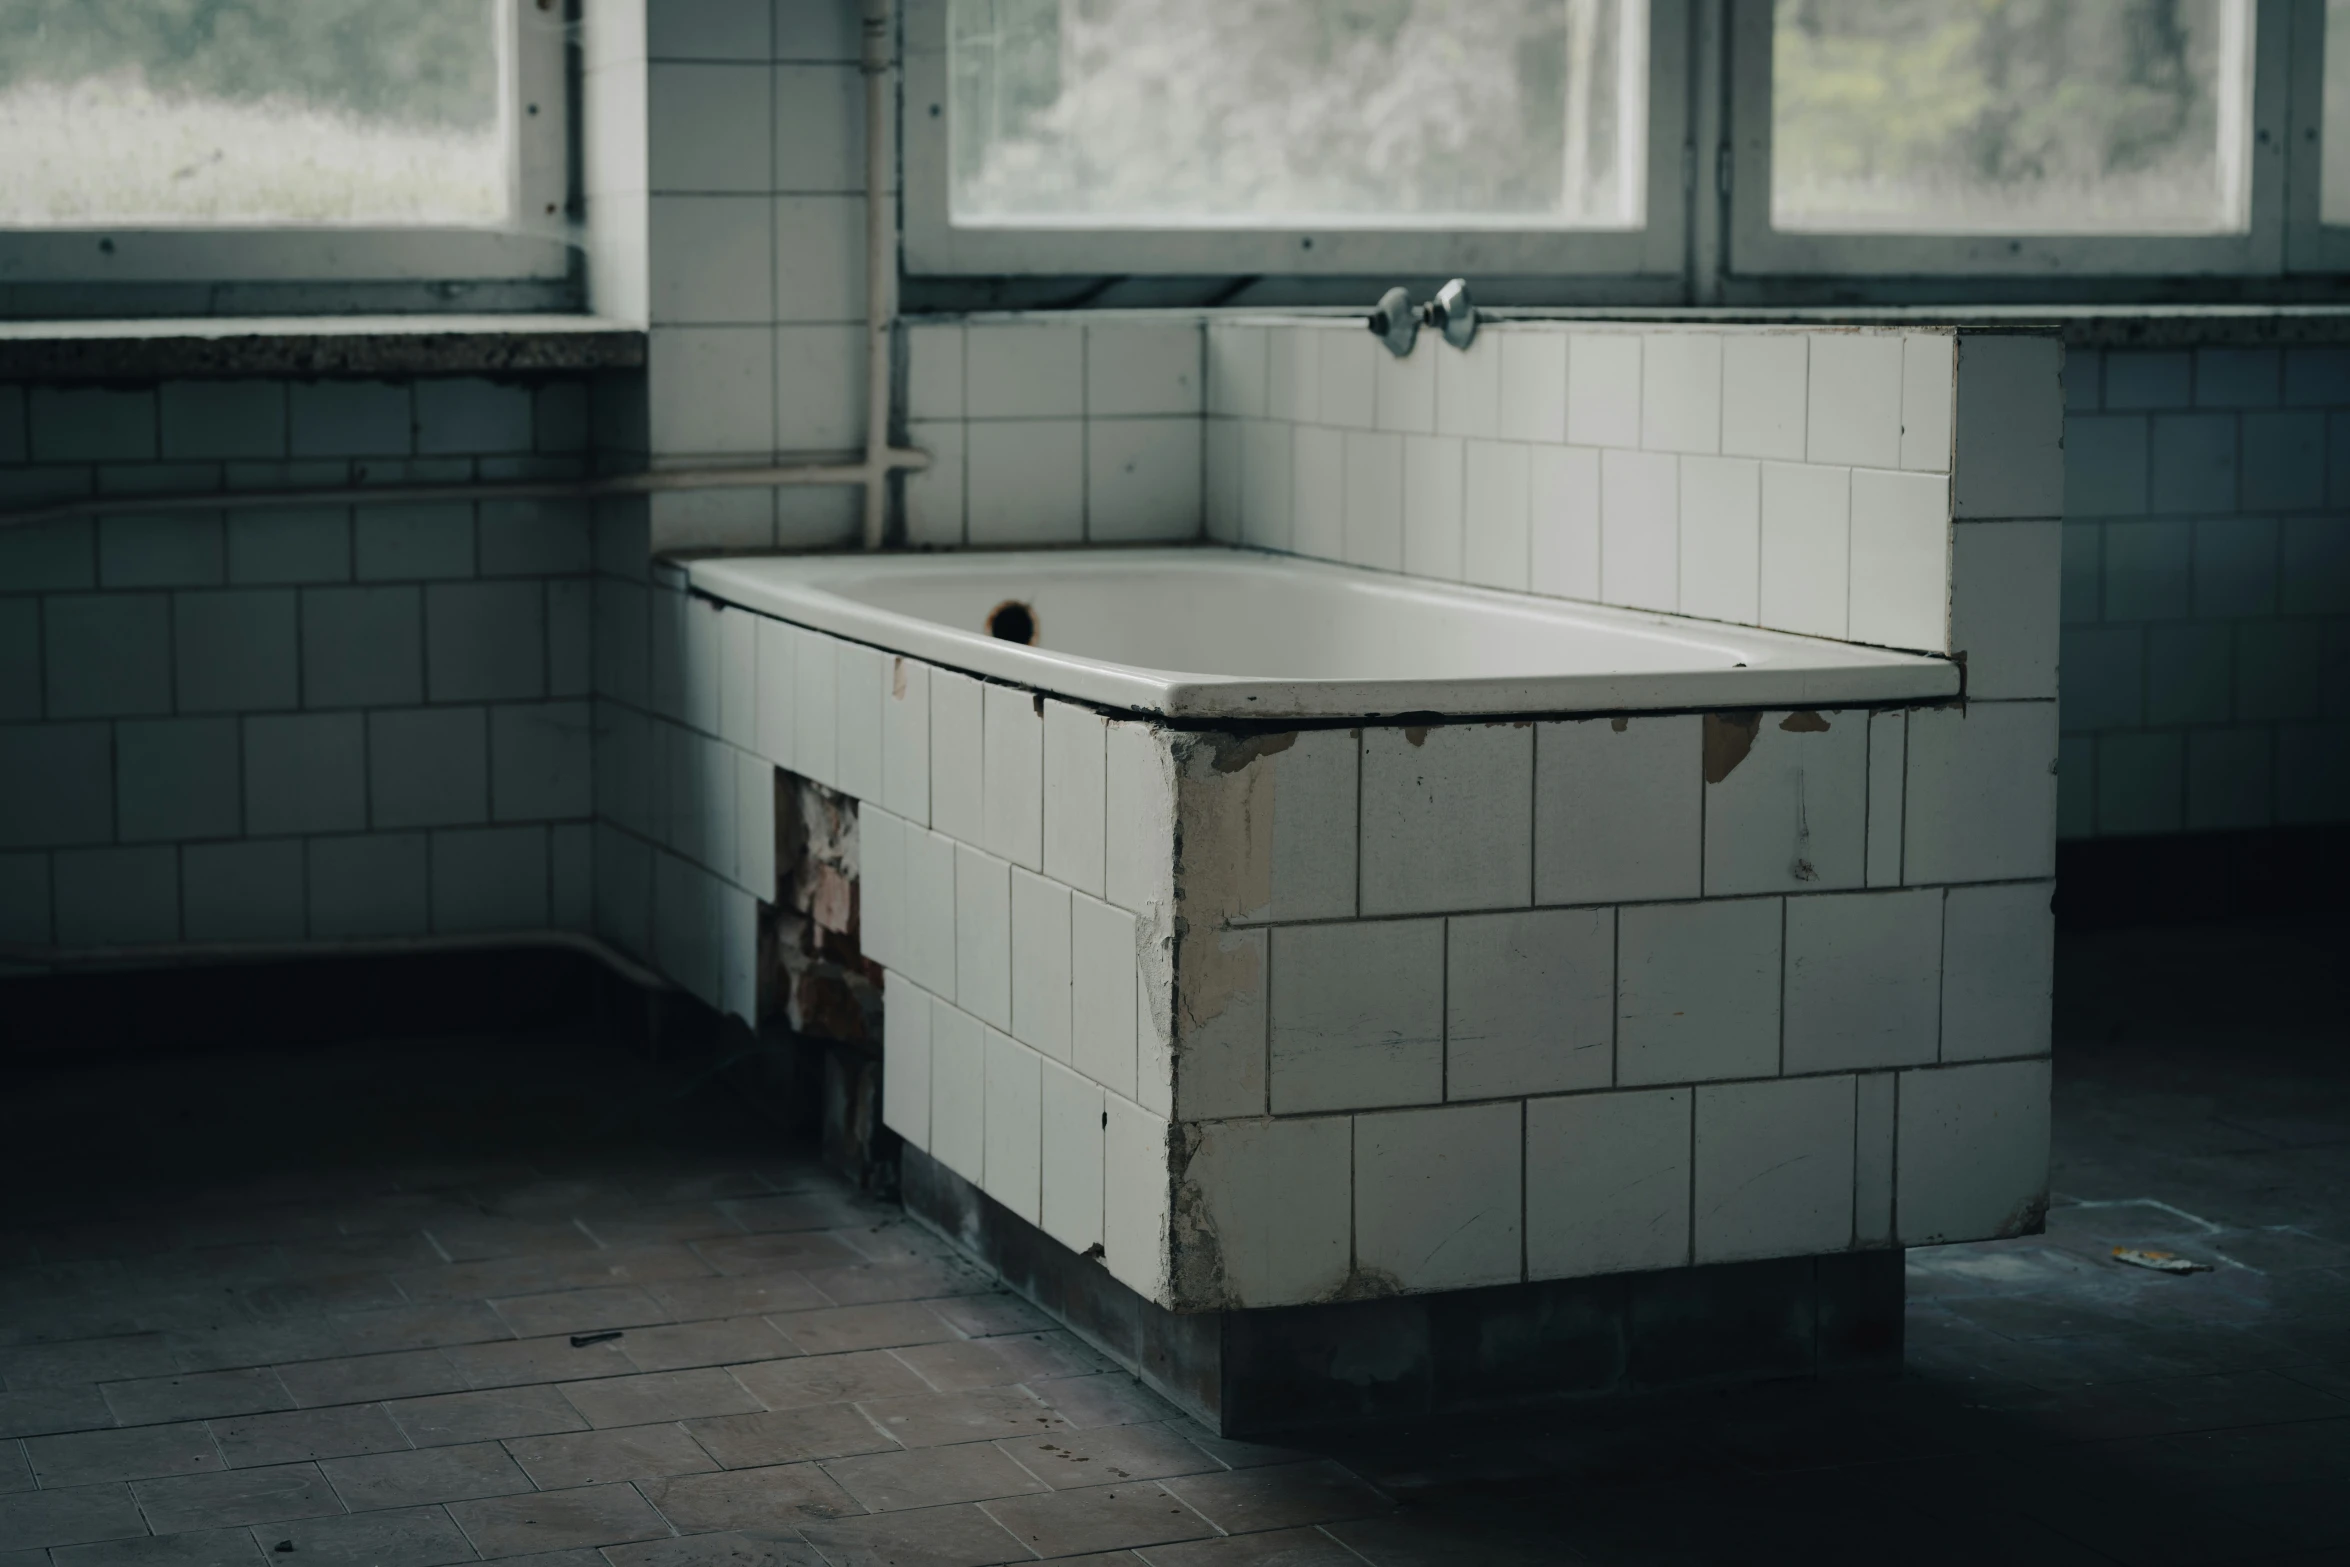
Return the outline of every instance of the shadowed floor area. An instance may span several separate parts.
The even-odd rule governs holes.
[[[2045,1236],[1910,1254],[1907,1374],[1897,1383],[1795,1383],[1387,1428],[1278,1449],[1213,1438],[903,1218],[850,1192],[707,1080],[564,1034],[19,1063],[0,1079],[0,1567],[422,1567],[536,1556],[548,1567],[983,1564],[1047,1558],[1137,1564],[1904,1562],[2350,1562],[2350,1120],[2339,924],[2298,923],[2066,935],[2059,953],[2055,1206]],[[2115,1247],[2165,1250],[2210,1269],[2174,1276],[2117,1262]]]

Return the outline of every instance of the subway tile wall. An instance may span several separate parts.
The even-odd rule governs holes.
[[[36,947],[321,939],[589,926],[591,864],[591,523],[584,505],[521,501],[124,513],[0,532],[0,940]],[[0,505],[94,495],[583,475],[588,469],[593,392],[587,379],[171,382],[149,387],[0,387]]]
[[[2061,831],[2070,838],[2308,825],[2350,820],[2350,698],[2328,671],[2350,651],[2350,349],[2294,347],[2075,351],[2069,361],[2063,583],[2064,738]]]

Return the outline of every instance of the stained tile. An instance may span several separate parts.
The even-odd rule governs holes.
[[[755,1411],[760,1403],[722,1369],[698,1369],[565,1384],[564,1393],[593,1427],[615,1427]]]
[[[435,1506],[275,1524],[254,1533],[271,1547],[265,1558],[270,1564],[280,1563],[279,1544],[291,1543],[293,1556],[306,1567],[435,1567],[474,1560],[474,1551],[444,1508]]]
[[[271,1369],[255,1369],[186,1374],[105,1384],[104,1397],[123,1425],[136,1425],[227,1416],[294,1407],[295,1400]]]
[[[251,1467],[407,1449],[409,1441],[381,1404],[363,1404],[320,1409],[244,1416],[210,1422],[211,1432],[230,1467]]]
[[[789,1313],[771,1319],[793,1344],[809,1355],[825,1355],[855,1350],[895,1347],[948,1340],[957,1336],[933,1310],[909,1301]]]
[[[453,1503],[447,1509],[484,1560],[665,1537],[671,1532],[658,1514],[630,1485],[612,1484],[577,1489]]]
[[[771,1410],[916,1394],[930,1391],[924,1380],[888,1352],[868,1351],[733,1367],[735,1378]]]
[[[523,1337],[584,1333],[667,1321],[668,1312],[639,1287],[577,1290],[492,1301],[492,1306]]]
[[[757,1315],[628,1330],[618,1344],[624,1354],[640,1371],[651,1372],[786,1357],[797,1353],[793,1346]]]
[[[1110,1427],[1098,1431],[1054,1433],[999,1442],[998,1446],[1054,1489],[1075,1489],[1115,1481],[1144,1480],[1199,1473],[1221,1473],[1225,1467],[1167,1425]]]
[[[1068,1428],[1070,1422],[1019,1389],[982,1389],[865,1401],[859,1405],[879,1427],[910,1448],[1025,1435]]]
[[[821,1554],[795,1534],[778,1531],[728,1531],[608,1548],[604,1554],[611,1567],[826,1567]]]
[[[201,1422],[38,1437],[27,1440],[24,1450],[43,1489],[57,1489],[113,1481],[215,1471],[226,1467],[209,1431]]]
[[[984,1506],[989,1515],[1040,1556],[1052,1557],[1136,1547],[1211,1536],[1218,1532],[1197,1513],[1158,1485],[1148,1482],[1125,1483],[993,1501]]]
[[[23,1555],[44,1565],[51,1560],[69,1567],[262,1567],[263,1555],[249,1529],[225,1528],[56,1548],[49,1559],[34,1551]],[[13,1563],[19,1558],[0,1553],[0,1563]]]
[[[793,1271],[772,1274],[685,1280],[648,1286],[649,1292],[680,1323],[716,1318],[779,1313],[822,1307],[830,1302],[802,1275]]]
[[[133,1491],[150,1528],[157,1534],[339,1514],[344,1511],[315,1463],[295,1464],[148,1480],[133,1483]]]
[[[17,1548],[28,1549],[143,1536],[149,1531],[127,1485],[113,1484],[0,1496],[0,1538]]]
[[[410,1349],[424,1349],[513,1338],[514,1332],[485,1301],[438,1302],[343,1315],[333,1320],[348,1353],[367,1354]]]
[[[348,1509],[357,1512],[512,1494],[531,1488],[531,1483],[499,1444],[488,1442],[329,1460],[319,1465]]]
[[[1100,1361],[1073,1336],[1065,1333],[1012,1336],[907,1347],[892,1352],[939,1392],[1002,1386],[1041,1379],[1080,1376],[1100,1370]]]
[[[692,1421],[685,1426],[695,1440],[726,1468],[749,1468],[891,1450],[898,1444],[878,1429],[863,1413],[850,1404],[822,1404],[813,1406]]]
[[[540,1489],[551,1490],[713,1470],[719,1464],[678,1424],[664,1423],[508,1441],[506,1448]]]
[[[1390,1510],[1389,1502],[1333,1460],[1166,1480],[1166,1487],[1227,1533],[1244,1533],[1372,1515]]]
[[[1032,1559],[1024,1546],[975,1505],[968,1504],[803,1525],[800,1532],[836,1567],[892,1567],[896,1564],[921,1564],[925,1567],[984,1567],[989,1564]]]
[[[722,1529],[773,1529],[789,1527],[803,1520],[834,1518],[858,1514],[862,1509],[817,1464],[810,1463],[639,1481],[638,1487],[682,1533]]]
[[[632,1368],[617,1340],[606,1340],[585,1345],[572,1345],[567,1335],[548,1338],[451,1347],[441,1352],[471,1388],[486,1388],[627,1374]]]
[[[791,1232],[694,1243],[695,1252],[719,1273],[734,1276],[767,1274],[782,1271],[845,1265],[858,1260],[857,1254],[835,1237],[821,1232]]]
[[[468,1386],[465,1376],[436,1350],[417,1350],[279,1366],[276,1373],[298,1406],[307,1408],[456,1391]]]
[[[517,1386],[402,1401],[384,1407],[408,1438],[419,1447],[482,1441],[586,1429],[587,1422],[556,1386]]]
[[[1456,1558],[1440,1552],[1434,1555],[1390,1554],[1380,1549],[1360,1556],[1318,1528],[1300,1528],[1156,1546],[1137,1553],[1149,1567],[1358,1567],[1366,1561],[1377,1567],[1456,1567]],[[1482,1541],[1470,1547],[1471,1555],[1457,1558],[1458,1567],[1504,1567],[1503,1562],[1490,1558]],[[1529,1559],[1546,1565],[1564,1560],[1555,1547],[1549,1555]],[[1511,1558],[1506,1567],[1518,1567],[1517,1559]]]

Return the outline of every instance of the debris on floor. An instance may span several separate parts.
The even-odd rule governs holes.
[[[2167,1251],[2121,1247],[2115,1247],[2112,1252],[2113,1257],[2124,1264],[2166,1273],[2179,1274],[2213,1271],[2212,1265],[2194,1261]]]

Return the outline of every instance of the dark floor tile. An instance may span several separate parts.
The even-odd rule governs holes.
[[[1338,1541],[1320,1529],[1308,1527],[1163,1545],[1144,1549],[1137,1554],[1151,1567],[1361,1567],[1366,1560],[1379,1567],[1455,1567],[1519,1567],[1520,1558],[1492,1556],[1474,1544],[1455,1557],[1394,1554],[1369,1555]],[[1571,1559],[1556,1550],[1544,1558],[1525,1559],[1525,1567],[1548,1566]],[[1334,1527],[1359,1528],[1361,1524]],[[1381,1543],[1374,1536],[1373,1549]]]
[[[1123,1426],[1084,1432],[1065,1432],[1001,1441],[998,1446],[1054,1489],[1072,1489],[1119,1481],[1155,1479],[1178,1475],[1222,1472],[1223,1466],[1168,1426]]]
[[[628,1180],[625,1185],[630,1195],[643,1203],[715,1202],[719,1199],[762,1195],[773,1189],[756,1174],[743,1170],[732,1170],[682,1174],[661,1170],[649,1170],[640,1176]]]
[[[864,1401],[860,1406],[878,1426],[909,1448],[1026,1435],[1069,1429],[1068,1421],[1019,1388],[929,1394]]]
[[[757,1411],[760,1402],[722,1369],[712,1368],[621,1377],[563,1384],[564,1394],[592,1427],[617,1427]]]
[[[705,1533],[675,1539],[607,1548],[603,1554],[611,1567],[827,1567],[821,1555],[795,1532],[770,1530]]]
[[[716,1273],[735,1276],[760,1275],[849,1265],[862,1260],[857,1252],[830,1235],[817,1231],[791,1234],[748,1236],[691,1242],[694,1252]]]
[[[381,1404],[364,1404],[229,1418],[211,1422],[211,1431],[230,1467],[251,1467],[407,1449],[410,1443]]]
[[[720,1463],[680,1425],[665,1423],[510,1440],[505,1446],[536,1486],[545,1491],[714,1470]]]
[[[488,1442],[327,1460],[320,1466],[347,1508],[355,1513],[512,1494],[534,1488],[531,1481],[498,1443]]]
[[[976,1505],[963,1505],[801,1525],[800,1533],[821,1551],[831,1567],[991,1567],[995,1564],[1032,1561],[1034,1555]]]
[[[862,1306],[840,1307],[783,1314],[770,1319],[788,1340],[808,1355],[825,1355],[865,1349],[889,1348],[950,1340],[959,1336],[929,1307],[909,1301]]]
[[[36,1483],[21,1440],[0,1438],[0,1494],[5,1494],[36,1489]]]
[[[581,1214],[578,1221],[601,1245],[612,1247],[720,1238],[744,1233],[741,1228],[712,1204],[705,1202],[670,1205],[633,1204]]]
[[[509,1258],[443,1264],[400,1271],[391,1277],[399,1296],[414,1302],[453,1302],[548,1291],[564,1287],[568,1281],[551,1258]]]
[[[390,1276],[379,1272],[356,1272],[316,1277],[249,1290],[244,1297],[246,1305],[262,1318],[283,1320],[331,1313],[397,1307],[411,1298]]]
[[[195,1373],[106,1384],[101,1389],[120,1423],[127,1426],[230,1416],[294,1407],[293,1397],[274,1371],[265,1367],[241,1370]]]
[[[2258,1371],[2163,1379],[2079,1390],[2045,1413],[2049,1431],[2078,1439],[2103,1439],[2350,1416],[2350,1403],[2271,1371]]]
[[[279,1565],[287,1554],[303,1567],[434,1567],[475,1560],[474,1550],[443,1507],[428,1506],[295,1522],[253,1531],[269,1549],[267,1561]],[[291,1543],[291,1553],[276,1551],[281,1543]]]
[[[347,1354],[370,1354],[504,1340],[514,1337],[513,1332],[485,1301],[431,1302],[348,1314],[331,1319]]]
[[[116,1415],[96,1385],[78,1387],[33,1389],[23,1392],[0,1392],[0,1439],[115,1426]]]
[[[572,1490],[452,1503],[447,1509],[484,1559],[522,1555],[667,1537],[671,1532],[658,1513],[630,1485],[614,1484]]]
[[[132,1489],[151,1529],[157,1534],[339,1514],[344,1511],[315,1463],[303,1463],[134,1482]]]
[[[867,1511],[891,1511],[1025,1494],[1040,1494],[1050,1489],[1009,1456],[991,1445],[972,1443],[907,1452],[892,1452],[831,1460],[824,1467]]]
[[[219,1470],[227,1466],[207,1427],[200,1422],[28,1438],[24,1449],[44,1489]]]
[[[760,1469],[727,1471],[639,1481],[638,1488],[681,1533],[694,1533],[714,1530],[790,1528],[805,1520],[833,1518],[861,1513],[859,1505],[817,1464],[807,1463]]]
[[[991,1278],[974,1266],[952,1257],[887,1263],[866,1262],[850,1266],[810,1269],[805,1276],[826,1298],[841,1305],[866,1304],[900,1300],[979,1295],[996,1288]]]
[[[54,1548],[51,1554],[56,1567],[264,1567],[263,1553],[248,1528],[232,1527]]]
[[[571,1549],[497,1558],[498,1567],[610,1567],[605,1555],[596,1549],[582,1547]]]
[[[596,1250],[596,1241],[566,1220],[522,1220],[476,1215],[469,1218],[448,1218],[432,1222],[427,1231],[442,1253],[454,1263],[513,1257],[556,1257]]]
[[[820,1308],[834,1303],[800,1275],[792,1271],[757,1275],[683,1280],[647,1285],[648,1292],[679,1322],[725,1317],[772,1314]]]
[[[990,1516],[1040,1556],[1049,1557],[1132,1548],[1212,1536],[1218,1532],[1197,1513],[1154,1482],[1129,1482],[1114,1485],[1052,1492],[1046,1495],[1003,1499],[983,1504]]]
[[[454,1346],[438,1351],[476,1389],[629,1374],[633,1368],[615,1339],[574,1346],[567,1335],[548,1338]]]
[[[402,1401],[383,1406],[409,1440],[418,1448],[585,1429],[586,1422],[556,1386],[519,1386]]]
[[[150,1530],[126,1484],[117,1483],[74,1489],[0,1495],[0,1538],[13,1548],[28,1549],[145,1536]]]
[[[1000,1290],[991,1293],[933,1300],[929,1303],[932,1310],[964,1336],[976,1337],[1043,1332],[1055,1329],[1059,1325],[1024,1299]]]
[[[670,1314],[641,1287],[621,1286],[608,1288],[570,1290],[499,1299],[490,1303],[519,1337],[528,1338],[560,1334],[586,1333],[666,1322]]]
[[[899,1444],[880,1431],[852,1404],[829,1404],[689,1421],[685,1429],[725,1468],[746,1468],[891,1450]]]
[[[307,1316],[256,1323],[242,1323],[195,1332],[168,1335],[179,1370],[186,1372],[263,1368],[286,1362],[332,1358],[350,1351],[331,1318]]]
[[[733,1375],[771,1410],[930,1392],[927,1382],[884,1350],[819,1356],[732,1367]]]
[[[1071,1334],[1029,1334],[977,1340],[957,1340],[901,1348],[894,1353],[939,1392],[1008,1385],[1042,1379],[1082,1376],[1104,1368]]]
[[[1391,1504],[1339,1464],[1324,1460],[1308,1463],[1169,1479],[1165,1486],[1220,1528],[1234,1534],[1335,1521],[1387,1512]]]
[[[619,1345],[624,1354],[638,1369],[649,1372],[792,1357],[801,1352],[759,1316],[750,1316],[630,1330]]]
[[[463,1390],[468,1384],[462,1373],[437,1350],[413,1350],[278,1366],[277,1374],[300,1408],[414,1397]]]
[[[168,1375],[180,1369],[163,1334],[151,1333],[0,1348],[0,1382],[17,1391],[45,1387],[64,1387]]]
[[[1160,1422],[1177,1417],[1179,1411],[1123,1371],[1114,1371],[1095,1375],[1032,1381],[1027,1386],[1071,1426],[1081,1429]]]

